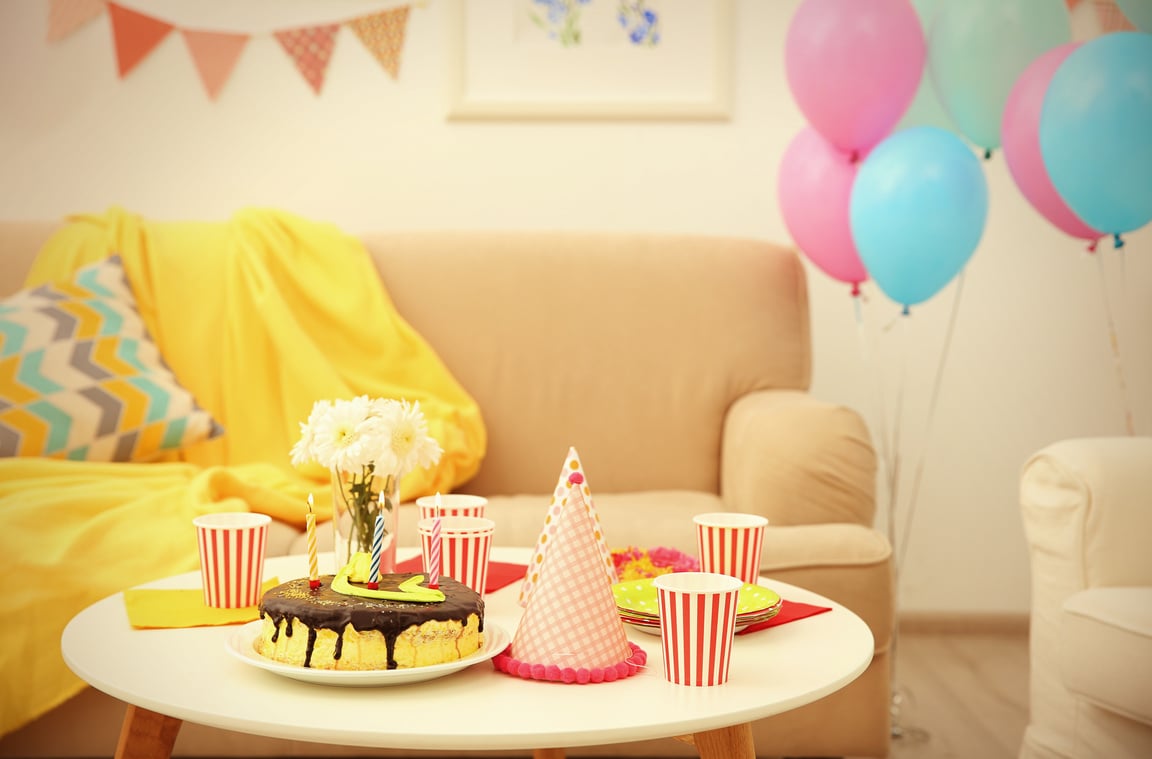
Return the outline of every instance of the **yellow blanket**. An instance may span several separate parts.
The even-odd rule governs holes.
[[[479,408],[421,337],[396,312],[363,245],[332,226],[271,210],[244,210],[227,222],[149,222],[115,207],[104,214],[73,217],[41,250],[26,285],[65,279],[76,268],[114,253],[121,255],[142,316],[173,372],[226,429],[223,437],[182,450],[175,461],[146,464],[105,464],[37,459],[0,459],[0,575],[6,583],[0,602],[0,735],[10,732],[78,692],[83,685],[64,665],[57,642],[67,621],[88,604],[135,584],[198,567],[193,516],[214,511],[254,510],[303,529],[306,495],[313,492],[322,519],[330,502],[326,471],[292,471],[288,455],[315,400],[367,395],[418,400],[444,453],[435,469],[410,473],[401,484],[404,500],[438,491],[447,492],[476,473],[487,443]]]

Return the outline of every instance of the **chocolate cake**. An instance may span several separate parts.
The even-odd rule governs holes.
[[[275,661],[319,669],[350,670],[375,670],[420,667],[458,660],[479,650],[483,643],[484,600],[473,589],[451,578],[441,576],[439,586],[444,600],[429,602],[362,597],[367,591],[357,588],[349,595],[349,585],[343,575],[320,577],[319,588],[311,588],[307,577],[293,580],[266,591],[259,605],[263,626],[255,647],[260,654]],[[402,595],[420,577],[409,574],[388,574],[381,576],[378,595]],[[427,597],[429,589],[417,587]]]

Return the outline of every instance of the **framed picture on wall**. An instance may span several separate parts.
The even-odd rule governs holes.
[[[731,69],[732,0],[485,0],[481,3],[456,0],[449,5],[450,43],[450,119],[671,119],[722,120],[728,118]]]

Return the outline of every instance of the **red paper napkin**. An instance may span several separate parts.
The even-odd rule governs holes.
[[[735,634],[744,635],[830,611],[832,607],[826,607],[791,601],[783,600],[779,613],[767,620],[749,626]]]
[[[489,561],[488,572],[486,587],[486,592],[491,593],[524,578],[528,565],[495,561]],[[397,563],[396,572],[411,572],[418,573],[423,572],[423,561],[421,556],[416,556]]]

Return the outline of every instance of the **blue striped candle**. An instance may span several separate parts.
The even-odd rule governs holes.
[[[378,583],[380,572],[380,562],[382,550],[382,544],[384,528],[384,518],[382,514],[377,514],[375,521],[372,544],[368,583],[371,586],[375,587]]]

